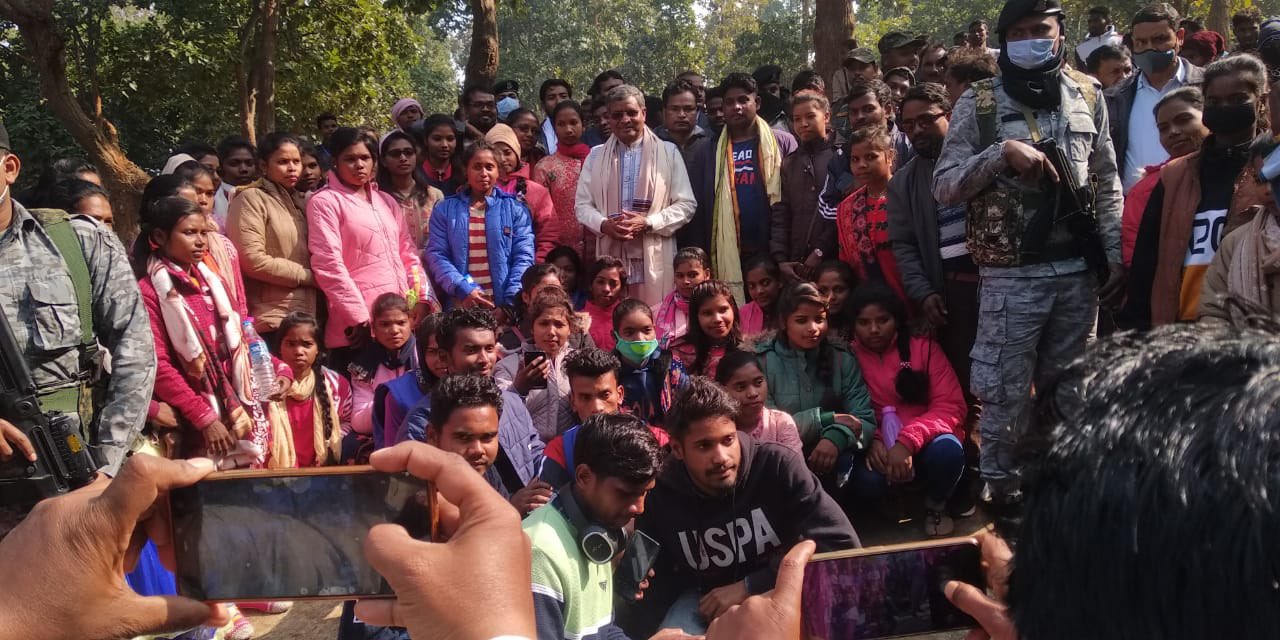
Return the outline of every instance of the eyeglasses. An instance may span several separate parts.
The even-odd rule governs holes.
[[[898,124],[904,132],[914,131],[915,129],[928,127],[938,119],[946,114],[940,111],[923,114],[916,118],[911,120],[900,120]]]
[[[416,155],[416,151],[411,148],[398,149],[388,150],[384,155],[390,158],[408,158]]]

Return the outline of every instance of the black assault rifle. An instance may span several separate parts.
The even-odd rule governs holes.
[[[42,411],[35,383],[6,315],[0,311],[0,417],[15,425],[30,441],[38,458],[33,463],[15,448],[14,458],[0,466],[0,506],[29,506],[42,499],[62,494],[88,484],[93,478],[98,467],[91,449],[79,435],[79,418],[62,413]]]
[[[1045,154],[1059,176],[1056,204],[1054,208],[1053,224],[1062,223],[1070,233],[1088,268],[1094,275],[1100,288],[1110,279],[1110,267],[1105,248],[1098,225],[1095,198],[1096,193],[1092,184],[1081,184],[1066,153],[1056,143],[1055,139],[1049,138],[1033,144],[1035,148]]]

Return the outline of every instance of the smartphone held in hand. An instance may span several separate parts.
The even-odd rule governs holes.
[[[266,600],[343,599],[393,596],[389,584],[366,562],[363,545],[371,527],[385,523],[401,524],[414,539],[431,540],[437,518],[434,493],[425,481],[405,474],[385,474],[364,466],[274,470],[250,470],[215,473],[195,485],[173,490],[170,494],[176,562],[175,573],[179,595],[211,602]]]
[[[983,588],[985,581],[978,542],[973,538],[953,538],[928,542],[860,549],[814,555],[806,568],[802,594],[803,637],[809,640],[860,640],[897,637],[974,627],[976,623],[947,600],[943,589],[948,581],[959,580]]]

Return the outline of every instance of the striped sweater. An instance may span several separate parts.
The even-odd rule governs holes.
[[[581,552],[575,529],[553,502],[530,513],[523,522],[523,529],[532,546],[532,584],[538,640],[627,640],[627,636],[613,623],[613,591],[611,566],[591,563]]]

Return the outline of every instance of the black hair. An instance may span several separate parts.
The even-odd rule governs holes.
[[[678,79],[666,85],[661,96],[661,103],[664,108],[671,98],[678,95],[686,93],[691,94],[696,100],[697,94],[696,88],[688,80]]]
[[[486,330],[497,333],[497,324],[491,313],[480,309],[455,307],[444,314],[440,324],[437,340],[438,347],[443,351],[448,352],[455,346],[457,333],[462,329]]]
[[[1091,16],[1095,15],[1109,19],[1110,17],[1110,8],[1104,5],[1098,5],[1090,8],[1087,13]]]
[[[495,92],[494,87],[486,83],[475,83],[465,87],[459,98],[460,107],[467,108],[474,94],[479,93],[485,93],[493,95]]]
[[[80,179],[81,174],[85,173],[100,174],[95,166],[83,159],[73,157],[59,159],[47,164],[35,185],[18,199],[30,208],[37,208],[57,206],[53,201],[55,189],[60,183],[72,179]]]
[[[815,285],[822,275],[829,272],[837,273],[844,281],[850,295],[859,284],[857,276],[850,265],[837,259],[830,259],[821,263],[813,275]],[[828,326],[839,334],[846,335],[850,333],[855,316],[850,309],[851,295],[846,297],[844,304],[839,308],[832,308],[828,304]]]
[[[648,483],[656,476],[662,461],[661,448],[656,438],[642,419],[628,414],[596,414],[586,419],[579,429],[573,449],[574,465],[585,465],[595,474],[603,478],[617,478],[625,483],[634,485]]]
[[[968,84],[995,77],[998,73],[998,67],[995,59],[989,52],[964,48],[958,48],[949,54],[948,65],[944,72],[945,76],[957,82]]]
[[[755,365],[762,373],[764,369],[758,356],[754,352],[743,350],[736,350],[726,354],[718,365],[715,380],[721,386],[725,386],[737,371],[749,365]]]
[[[719,417],[735,420],[739,410],[739,405],[725,390],[706,377],[694,375],[690,378],[686,386],[678,392],[675,399],[666,414],[664,424],[671,437],[678,440],[687,434],[693,423],[710,418]]]
[[[1130,57],[1128,50],[1120,46],[1109,44],[1105,44],[1097,47],[1088,55],[1085,61],[1085,70],[1089,73],[1094,74],[1098,72],[1103,62],[1110,60],[1117,60],[1121,61],[1128,60]]]
[[[915,84],[904,93],[903,103],[910,101],[920,101],[939,106],[946,113],[951,113],[952,107],[945,86],[937,83],[926,83]]]
[[[858,287],[850,296],[849,308],[855,323],[858,316],[867,306],[879,306],[891,315],[895,321],[897,336],[896,345],[901,364],[895,379],[895,390],[905,403],[915,405],[927,405],[929,401],[930,380],[928,371],[914,368],[913,366],[926,363],[911,363],[911,333],[907,320],[906,304],[887,286],[877,282],[868,282]]]
[[[232,135],[223,138],[217,145],[217,155],[222,162],[231,154],[239,150],[245,150],[249,152],[252,157],[258,157],[256,148],[251,141],[244,137],[240,136]]]
[[[276,347],[277,355],[283,345],[283,340],[293,328],[300,326],[310,326],[316,341],[318,352],[312,367],[312,374],[315,378],[314,392],[317,396],[317,403],[320,408],[325,442],[329,440],[332,435],[331,399],[336,391],[329,388],[329,381],[322,371],[326,354],[322,338],[319,334],[319,322],[315,316],[307,312],[295,311],[289,313],[280,324],[276,333],[278,341]],[[333,458],[332,452],[328,452],[325,464],[336,464],[341,462]]]
[[[581,121],[585,122],[587,118],[582,105],[575,101],[571,100],[565,100],[557,104],[553,109],[550,117],[554,126],[560,112],[564,110],[572,110],[576,112]]]
[[[1165,22],[1172,30],[1177,31],[1180,15],[1176,8],[1167,3],[1153,3],[1145,6],[1135,13],[1130,24],[1130,28],[1142,23],[1152,23]]]
[[[203,141],[189,141],[174,147],[172,155],[184,154],[188,155],[197,160],[210,155],[220,156],[217,149],[213,146]]]
[[[75,178],[63,180],[56,184],[50,196],[50,204],[55,208],[74,214],[80,202],[91,197],[101,197],[109,200],[109,196],[105,189],[94,183]]]
[[[324,112],[315,117],[315,122],[317,127],[322,126],[325,121],[332,120],[337,121],[338,117],[334,114],[330,112]]]
[[[620,72],[614,69],[609,69],[602,72],[595,77],[587,94],[594,98],[599,98],[600,89],[602,84],[609,80],[618,80],[625,83],[625,79]]]
[[[1159,110],[1169,103],[1179,101],[1185,102],[1197,109],[1203,111],[1204,105],[1204,97],[1199,87],[1193,86],[1186,86],[1177,88],[1162,96],[1153,108],[1153,114],[1158,115]]]
[[[1022,470],[1023,518],[1001,530],[1016,537],[1016,556],[1009,582],[1009,612],[1020,637],[1050,640],[1088,637],[1099,640],[1147,637],[1174,639],[1270,637],[1280,625],[1275,579],[1280,560],[1278,502],[1280,491],[1280,350],[1275,320],[1255,317],[1233,325],[1169,325],[1144,333],[1122,333],[1102,342],[1063,371],[1056,384],[1039,390],[1036,417],[1015,450]],[[1061,606],[1065,598],[1078,594],[1088,584],[1089,616]],[[1192,598],[1184,586],[1198,585]]]
[[[880,106],[888,113],[893,104],[892,97],[892,92],[888,85],[881,79],[875,78],[869,80],[859,77],[852,83],[844,100],[845,103],[850,103],[867,95],[872,95]]]
[[[482,151],[487,151],[494,155],[496,160],[497,154],[492,144],[486,140],[477,140],[464,149],[461,155],[461,165],[464,170],[468,167],[471,161]]]
[[[612,326],[615,331],[619,330],[622,319],[635,312],[642,312],[652,321],[654,316],[651,308],[648,304],[641,300],[636,298],[624,298],[614,309],[612,315]]]
[[[1232,55],[1215,61],[1204,67],[1204,78],[1201,85],[1202,91],[1206,94],[1213,81],[1221,77],[1232,76],[1237,76],[1247,84],[1255,95],[1260,97],[1267,92],[1267,71],[1261,60],[1252,55]]]
[[[427,315],[414,331],[414,335],[419,366],[417,373],[417,378],[420,390],[424,393],[428,393],[440,380],[431,372],[427,364],[427,354],[431,338],[436,338],[438,348],[439,344],[439,338],[438,333],[444,316],[443,312]]]
[[[713,86],[706,89],[705,99],[709,101],[714,98],[723,99],[724,91],[722,87],[718,86]]]
[[[369,134],[357,128],[351,127],[340,127],[331,135],[329,146],[335,161],[350,147],[358,144],[362,144],[376,163],[380,157],[378,152],[377,141]]]
[[[502,393],[492,378],[471,374],[456,374],[445,377],[431,392],[431,409],[429,417],[429,425],[438,429],[443,428],[455,410],[488,406],[494,408],[500,415],[503,407]]]
[[[149,181],[142,193],[139,211],[139,221],[146,217],[151,206],[160,199],[177,195],[181,189],[191,187],[190,183],[186,178],[171,174],[154,177]]]
[[[537,114],[531,109],[523,107],[519,107],[509,113],[507,118],[505,121],[508,125],[512,125],[519,117],[527,115],[533,117],[536,123],[538,119]]]
[[[619,259],[615,257],[607,255],[601,255],[596,258],[587,271],[585,282],[587,291],[590,291],[590,285],[600,273],[606,270],[615,268],[619,270],[620,278],[625,285],[627,277],[625,264]]]
[[[598,378],[608,373],[613,373],[617,379],[621,365],[618,357],[611,353],[598,348],[590,347],[575,350],[567,355],[562,366],[565,374],[570,379],[577,377]]]
[[[558,286],[548,286],[543,289],[530,301],[528,311],[529,322],[534,322],[538,317],[551,310],[561,310],[564,314],[566,319],[572,328],[575,323],[575,316],[572,303],[564,289]]]
[[[299,147],[299,153],[304,158],[308,156],[316,159],[322,171],[326,171],[329,169],[327,156],[322,157],[316,144],[306,139],[300,139]]]
[[[812,69],[803,69],[794,76],[791,88],[793,94],[808,90],[820,93],[825,93],[825,82],[821,75],[816,71]]]
[[[277,131],[269,134],[264,138],[258,149],[258,158],[263,161],[269,161],[271,157],[284,145],[291,144],[298,148],[301,153],[302,144],[299,138],[290,133]]]
[[[184,198],[173,196],[165,196],[150,204],[140,219],[140,233],[133,246],[131,257],[135,275],[140,279],[148,276],[148,261],[155,251],[152,247],[151,238],[152,233],[157,230],[170,232],[184,219],[193,215],[204,216],[198,205]]]
[[[408,302],[403,295],[393,292],[388,292],[380,295],[371,303],[370,316],[371,322],[376,322],[378,317],[390,311],[398,310],[407,315],[411,313]]]
[[[886,81],[891,76],[900,76],[907,81],[908,85],[915,85],[915,74],[909,67],[895,67],[884,72],[883,77]]]
[[[178,165],[174,170],[172,175],[182,179],[189,183],[194,185],[194,181],[199,177],[203,177],[207,178],[212,182],[216,182],[214,173],[206,167],[195,160],[189,160]]]
[[[380,143],[376,179],[380,189],[389,193],[394,192],[394,186],[392,182],[392,177],[386,163],[382,161],[382,155],[392,141],[401,140],[408,142],[413,150],[418,153],[419,147],[417,143],[409,133],[397,128],[389,132]],[[426,179],[426,175],[415,166],[414,170],[410,174],[418,188],[425,192],[430,186]]]
[[[581,258],[577,252],[573,247],[566,245],[560,245],[551,250],[546,257],[546,262],[550,264],[563,257],[569,259],[574,266],[577,289],[579,292],[587,289],[584,285],[585,274]],[[560,273],[561,277],[563,286],[563,275]]]
[[[781,82],[782,70],[780,66],[772,64],[767,64],[759,67],[754,70],[751,75],[756,80],[757,85],[761,85]]]
[[[780,283],[783,282],[780,267],[777,261],[767,254],[762,253],[752,258],[745,263],[742,272],[745,280],[747,274],[757,269],[763,269],[767,275]],[[773,314],[773,308],[777,303],[776,297],[773,304],[770,308],[760,307],[765,318],[771,318]]]
[[[711,267],[709,258],[705,250],[696,246],[687,246],[678,250],[673,259],[672,264],[673,268],[678,265],[684,262],[696,262],[701,265],[703,269],[710,271]]]
[[[456,134],[455,123],[454,119],[450,116],[445,114],[433,114],[423,120],[422,129],[422,143],[425,148],[426,141],[434,130],[441,127],[447,127]]]
[[[981,19],[976,19],[969,23],[968,28],[971,32],[976,26],[988,26],[987,20]]]
[[[698,320],[699,312],[702,306],[718,297],[723,297],[727,299],[734,315],[729,334],[723,346],[726,353],[738,349],[742,343],[741,317],[732,291],[723,281],[711,280],[697,284],[690,297],[688,325],[683,340],[695,348],[695,359],[687,366],[690,373],[696,375],[705,375],[709,366],[710,352],[715,345],[711,337],[704,332]]]
[[[795,313],[803,305],[813,305],[828,313],[828,328],[831,324],[828,298],[822,295],[814,283],[802,281],[791,283],[782,290],[776,305],[774,321],[777,329],[776,339],[784,345],[791,347],[786,334],[786,324],[788,317]],[[820,340],[817,350],[818,380],[830,380],[834,369],[835,353],[829,330],[827,339]]]
[[[740,89],[745,93],[749,95],[758,95],[759,88],[756,79],[748,74],[740,72],[734,72],[728,74],[719,85],[722,95],[732,88]]]
[[[1234,13],[1231,17],[1231,24],[1233,27],[1238,24],[1260,24],[1263,20],[1263,16],[1259,8],[1255,6],[1251,6]]]
[[[559,279],[559,269],[553,264],[549,262],[533,264],[521,275],[521,281],[522,291],[531,291],[543,279],[548,275],[554,275]]]
[[[539,101],[544,101],[547,91],[554,87],[560,86],[566,89],[571,99],[574,92],[572,86],[567,80],[559,78],[546,79],[540,86],[539,93]]]

